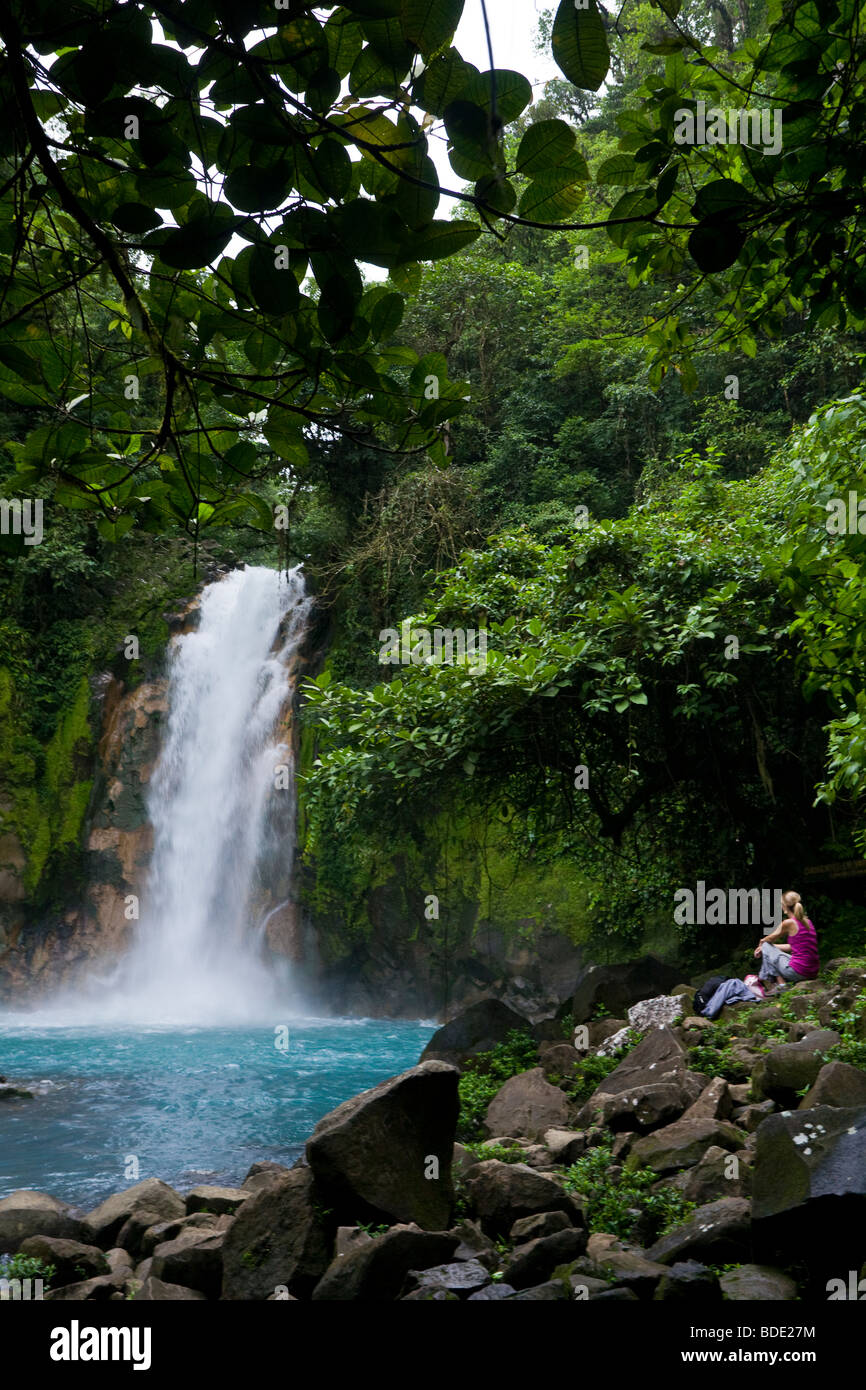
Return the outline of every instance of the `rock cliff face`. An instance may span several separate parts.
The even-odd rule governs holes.
[[[130,690],[118,677],[107,674],[95,680],[95,708],[101,716],[101,734],[93,776],[93,792],[85,833],[85,889],[59,914],[49,911],[34,920],[36,914],[27,908],[21,879],[0,885],[0,898],[7,914],[6,938],[0,950],[0,997],[9,1001],[65,982],[95,959],[111,960],[127,949],[135,923],[134,897],[139,899],[153,841],[145,804],[146,788],[158,755],[162,723],[166,713],[166,678],[147,680]],[[17,914],[8,910],[16,903],[20,905]]]

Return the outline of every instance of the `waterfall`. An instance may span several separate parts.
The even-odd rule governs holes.
[[[198,627],[172,639],[168,654],[167,722],[159,757],[148,788],[147,805],[154,841],[148,876],[142,889],[134,945],[114,968],[95,970],[76,990],[63,990],[38,1011],[56,1022],[202,1026],[282,1021],[296,1005],[288,962],[264,957],[264,920],[291,880],[295,817],[295,782],[291,742],[280,722],[291,701],[293,660],[304,637],[310,608],[300,567],[284,575],[261,567],[233,571],[201,592]]]
[[[308,606],[300,568],[282,576],[267,568],[238,569],[202,591],[198,628],[173,639],[169,650],[168,721],[160,757],[149,786],[148,809],[155,836],[151,867],[142,899],[136,945],[122,966],[117,991],[124,1015],[162,1022],[220,1023],[261,1018],[275,1003],[281,982],[275,964],[266,964],[261,956],[260,905],[267,888],[262,870],[278,854],[291,855],[295,792],[291,748],[277,725],[291,695],[290,662],[304,634]]]

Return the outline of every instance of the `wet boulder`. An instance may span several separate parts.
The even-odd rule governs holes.
[[[266,1300],[279,1288],[285,1288],[296,1297],[307,1297],[328,1266],[333,1234],[322,1213],[323,1202],[310,1169],[301,1167],[288,1171],[280,1181],[254,1193],[241,1207],[225,1235],[222,1248],[223,1275],[222,1298],[229,1300]]]
[[[186,1213],[184,1201],[174,1189],[157,1178],[149,1178],[121,1192],[113,1195],[87,1214],[84,1223],[87,1236],[93,1244],[108,1248],[118,1243],[116,1239],[121,1229],[133,1214],[144,1208],[153,1213],[154,1219],[168,1220],[182,1218]]]
[[[508,1164],[495,1160],[487,1160],[474,1166],[467,1176],[465,1185],[471,1205],[476,1212],[484,1232],[494,1238],[506,1236],[518,1219],[556,1210],[565,1213],[572,1225],[583,1227],[585,1223],[582,1208],[553,1177],[537,1172],[524,1163]]]
[[[841,1040],[839,1034],[829,1029],[813,1030],[799,1041],[775,1046],[757,1062],[751,1079],[754,1095],[762,1099],[769,1098],[783,1105],[793,1104],[802,1088],[813,1086],[825,1061],[824,1053]]]
[[[492,1099],[486,1112],[485,1127],[488,1136],[504,1134],[538,1140],[547,1130],[566,1126],[569,1115],[568,1103],[564,1092],[547,1082],[542,1068],[538,1067],[509,1078]]]
[[[572,1000],[572,1012],[575,1023],[587,1023],[596,1007],[601,1006],[617,1017],[624,1016],[629,1007],[638,1002],[666,994],[679,983],[679,972],[653,955],[649,955],[638,960],[617,965],[591,965],[580,975]]]
[[[485,999],[464,1009],[434,1033],[421,1055],[421,1062],[436,1061],[445,1062],[460,1067],[468,1059],[489,1051],[498,1044],[506,1041],[511,1031],[530,1031],[527,1019],[497,999]]]
[[[717,1200],[697,1209],[688,1220],[661,1237],[645,1254],[648,1259],[663,1264],[673,1264],[679,1261],[692,1260],[708,1264],[737,1263],[749,1257],[750,1245],[750,1205],[747,1199],[730,1197]]]
[[[742,1148],[746,1137],[743,1131],[724,1121],[682,1118],[672,1124],[643,1137],[633,1144],[625,1161],[626,1170],[647,1166],[662,1175],[695,1166],[712,1146],[732,1151]]]
[[[18,1190],[0,1200],[0,1254],[15,1253],[26,1239],[35,1236],[43,1236],[62,1239],[81,1240],[83,1233],[83,1227],[78,1210],[48,1194],[27,1190]]]
[[[457,1067],[429,1060],[343,1103],[319,1122],[307,1144],[307,1160],[328,1206],[334,1209],[341,1223],[348,1224],[358,1220],[413,1222],[428,1230],[446,1230],[450,1222],[453,1194],[451,1167],[459,1107]]]
[[[811,1089],[800,1102],[799,1109],[804,1110],[824,1105],[840,1108],[866,1106],[866,1070],[835,1060],[822,1066]]]
[[[746,1263],[721,1275],[720,1282],[723,1298],[729,1301],[795,1301],[798,1297],[796,1283],[791,1277],[779,1270],[771,1267]]]
[[[56,1272],[51,1281],[53,1287],[79,1282],[112,1272],[105,1254],[97,1247],[73,1240],[43,1236],[33,1236],[22,1242],[18,1253],[33,1257],[54,1266]]]
[[[185,1201],[187,1214],[208,1213],[218,1216],[235,1213],[243,1201],[247,1200],[250,1195],[249,1189],[241,1189],[204,1185],[194,1189],[187,1194]]]
[[[451,1260],[460,1242],[454,1233],[422,1231],[417,1225],[411,1223],[394,1226],[386,1233],[331,1263],[314,1289],[312,1296],[314,1301],[360,1301],[367,1302],[392,1301],[400,1297],[410,1271],[421,1271],[445,1264]]]
[[[577,1117],[578,1124],[584,1128],[592,1124],[602,1124],[613,1130],[636,1130],[646,1132],[677,1119],[700,1096],[707,1080],[688,1070],[685,1050],[672,1031],[665,1027],[657,1027],[645,1036],[600,1083]]]
[[[797,1261],[810,1270],[812,1293],[824,1298],[827,1279],[845,1277],[863,1263],[863,1232],[866,1227],[866,1106],[844,1107],[816,1106],[804,1111],[771,1115],[757,1130],[753,1187],[753,1237],[755,1258],[772,1265]]]
[[[177,1284],[197,1291],[212,1299],[219,1298],[222,1285],[222,1250],[225,1237],[225,1232],[212,1232],[206,1229],[188,1228],[173,1240],[157,1245],[153,1253],[150,1276],[169,1284]]]

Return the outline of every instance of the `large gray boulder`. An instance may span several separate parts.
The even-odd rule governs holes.
[[[213,1300],[219,1297],[222,1285],[222,1254],[225,1232],[212,1232],[206,1229],[188,1228],[173,1240],[156,1246],[151,1262],[151,1276],[166,1283],[175,1284],[198,1291]]]
[[[404,1286],[409,1293],[403,1297],[415,1294],[420,1302],[422,1294],[431,1294],[438,1291],[444,1291],[465,1299],[491,1284],[490,1272],[477,1260],[457,1260],[423,1270],[409,1271]]]
[[[574,1261],[585,1253],[587,1245],[587,1232],[583,1229],[570,1227],[554,1233],[524,1242],[518,1246],[503,1273],[504,1281],[516,1289],[526,1289],[542,1283],[550,1278],[558,1266]]]
[[[863,1261],[866,1224],[866,1106],[845,1108],[817,1106],[801,1112],[775,1114],[766,1119],[757,1130],[753,1190],[753,1237],[755,1258],[769,1264],[785,1264],[795,1260],[808,1268],[814,1292],[823,1297],[828,1278],[847,1278],[850,1270],[858,1270]]]
[[[319,1122],[306,1146],[307,1160],[328,1206],[334,1209],[342,1225],[364,1220],[414,1222],[426,1230],[440,1230],[448,1228],[453,1202],[451,1167],[459,1107],[457,1067],[430,1060],[343,1103]]]
[[[777,1045],[758,1061],[752,1075],[753,1092],[760,1098],[770,1098],[782,1105],[795,1104],[798,1092],[814,1084],[825,1062],[824,1053],[841,1040],[839,1034],[829,1029],[813,1030],[798,1042]]]
[[[257,1192],[269,1187],[278,1186],[291,1169],[271,1161],[260,1161],[252,1165],[248,1171],[242,1183],[242,1190],[249,1192]]]
[[[730,1151],[741,1149],[746,1141],[746,1133],[728,1122],[714,1120],[682,1118],[674,1123],[641,1138],[632,1145],[624,1165],[627,1170],[648,1166],[661,1175],[675,1172],[698,1164],[709,1148],[717,1147]]]
[[[251,1190],[202,1185],[194,1189],[187,1194],[185,1201],[187,1214],[208,1213],[216,1215],[234,1214],[242,1203],[249,1198]]]
[[[15,1253],[23,1241],[38,1235],[62,1239],[78,1240],[82,1239],[83,1227],[77,1210],[47,1194],[29,1190],[18,1190],[0,1200],[0,1254]]]
[[[646,1253],[647,1259],[663,1264],[672,1264],[682,1260],[692,1260],[710,1264],[736,1263],[748,1258],[750,1241],[750,1203],[744,1198],[723,1198],[697,1209],[687,1221],[660,1238]]]
[[[474,1166],[466,1177],[465,1184],[471,1205],[475,1209],[484,1231],[494,1238],[506,1236],[517,1219],[551,1211],[565,1212],[571,1224],[582,1228],[586,1225],[582,1208],[554,1178],[540,1173],[523,1163],[508,1164],[495,1160],[487,1160]]]
[[[43,1236],[33,1236],[22,1242],[18,1253],[37,1258],[55,1267],[55,1274],[50,1282],[54,1288],[110,1273],[110,1265],[104,1253],[97,1247],[73,1240]]]
[[[509,1078],[495,1095],[486,1112],[485,1127],[488,1136],[505,1135],[540,1140],[548,1129],[562,1128],[566,1125],[569,1115],[568,1102],[563,1091],[547,1082],[542,1068],[538,1067]]]
[[[783,1272],[771,1267],[754,1264],[744,1264],[721,1275],[720,1282],[723,1298],[730,1301],[795,1301],[798,1295],[795,1281]]]
[[[667,1026],[653,1029],[626,1055],[613,1072],[603,1079],[579,1113],[577,1123],[584,1128],[594,1124],[602,1124],[613,1130],[635,1130],[646,1132],[677,1119],[700,1096],[706,1085],[706,1079],[688,1070],[685,1049]]]
[[[583,972],[577,984],[572,1002],[572,1011],[575,1023],[587,1022],[597,1006],[602,1005],[612,1014],[618,1017],[625,1015],[629,1007],[637,1002],[666,994],[679,983],[679,972],[656,957],[649,955],[635,961],[617,965],[593,965]]]
[[[717,1120],[726,1120],[731,1117],[733,1102],[728,1082],[724,1078],[714,1077],[698,1098],[685,1112],[683,1118],[689,1119],[706,1118]]]
[[[145,1208],[154,1214],[153,1220],[169,1220],[182,1218],[186,1213],[184,1200],[174,1189],[157,1178],[150,1177],[125,1190],[110,1197],[85,1216],[84,1227],[90,1242],[106,1249],[118,1244],[116,1239],[121,1229],[135,1212]]]
[[[129,1278],[129,1270],[126,1269],[49,1290],[44,1295],[45,1301],[98,1301],[102,1302],[110,1300],[114,1294],[122,1292]]]
[[[688,1200],[702,1206],[725,1197],[745,1197],[750,1194],[753,1155],[743,1150],[732,1153],[720,1146],[712,1145],[705,1152],[697,1164],[680,1172],[674,1182]]]
[[[531,1032],[528,1020],[497,999],[485,999],[463,1010],[434,1033],[421,1055],[421,1062],[440,1061],[461,1067],[467,1059],[489,1051],[498,1044],[505,1041],[511,1031]]]
[[[813,1085],[807,1094],[800,1102],[799,1110],[808,1110],[820,1105],[826,1105],[840,1108],[866,1106],[866,1072],[860,1068],[840,1061],[834,1060],[823,1065]]]
[[[448,1264],[460,1242],[458,1236],[453,1233],[422,1231],[416,1224],[401,1224],[350,1253],[333,1261],[313,1291],[314,1301],[390,1301],[399,1298],[410,1271],[418,1271]]]
[[[286,1287],[293,1296],[307,1297],[328,1266],[333,1235],[322,1214],[322,1200],[309,1167],[300,1167],[289,1171],[280,1181],[254,1193],[240,1208],[225,1236],[222,1249],[223,1273],[222,1298],[230,1300],[267,1300],[278,1287]]]

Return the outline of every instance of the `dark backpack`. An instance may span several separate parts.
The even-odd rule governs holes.
[[[718,988],[729,977],[722,975],[713,975],[697,989],[694,998],[694,1014],[702,1015],[705,1007],[708,1003]]]

